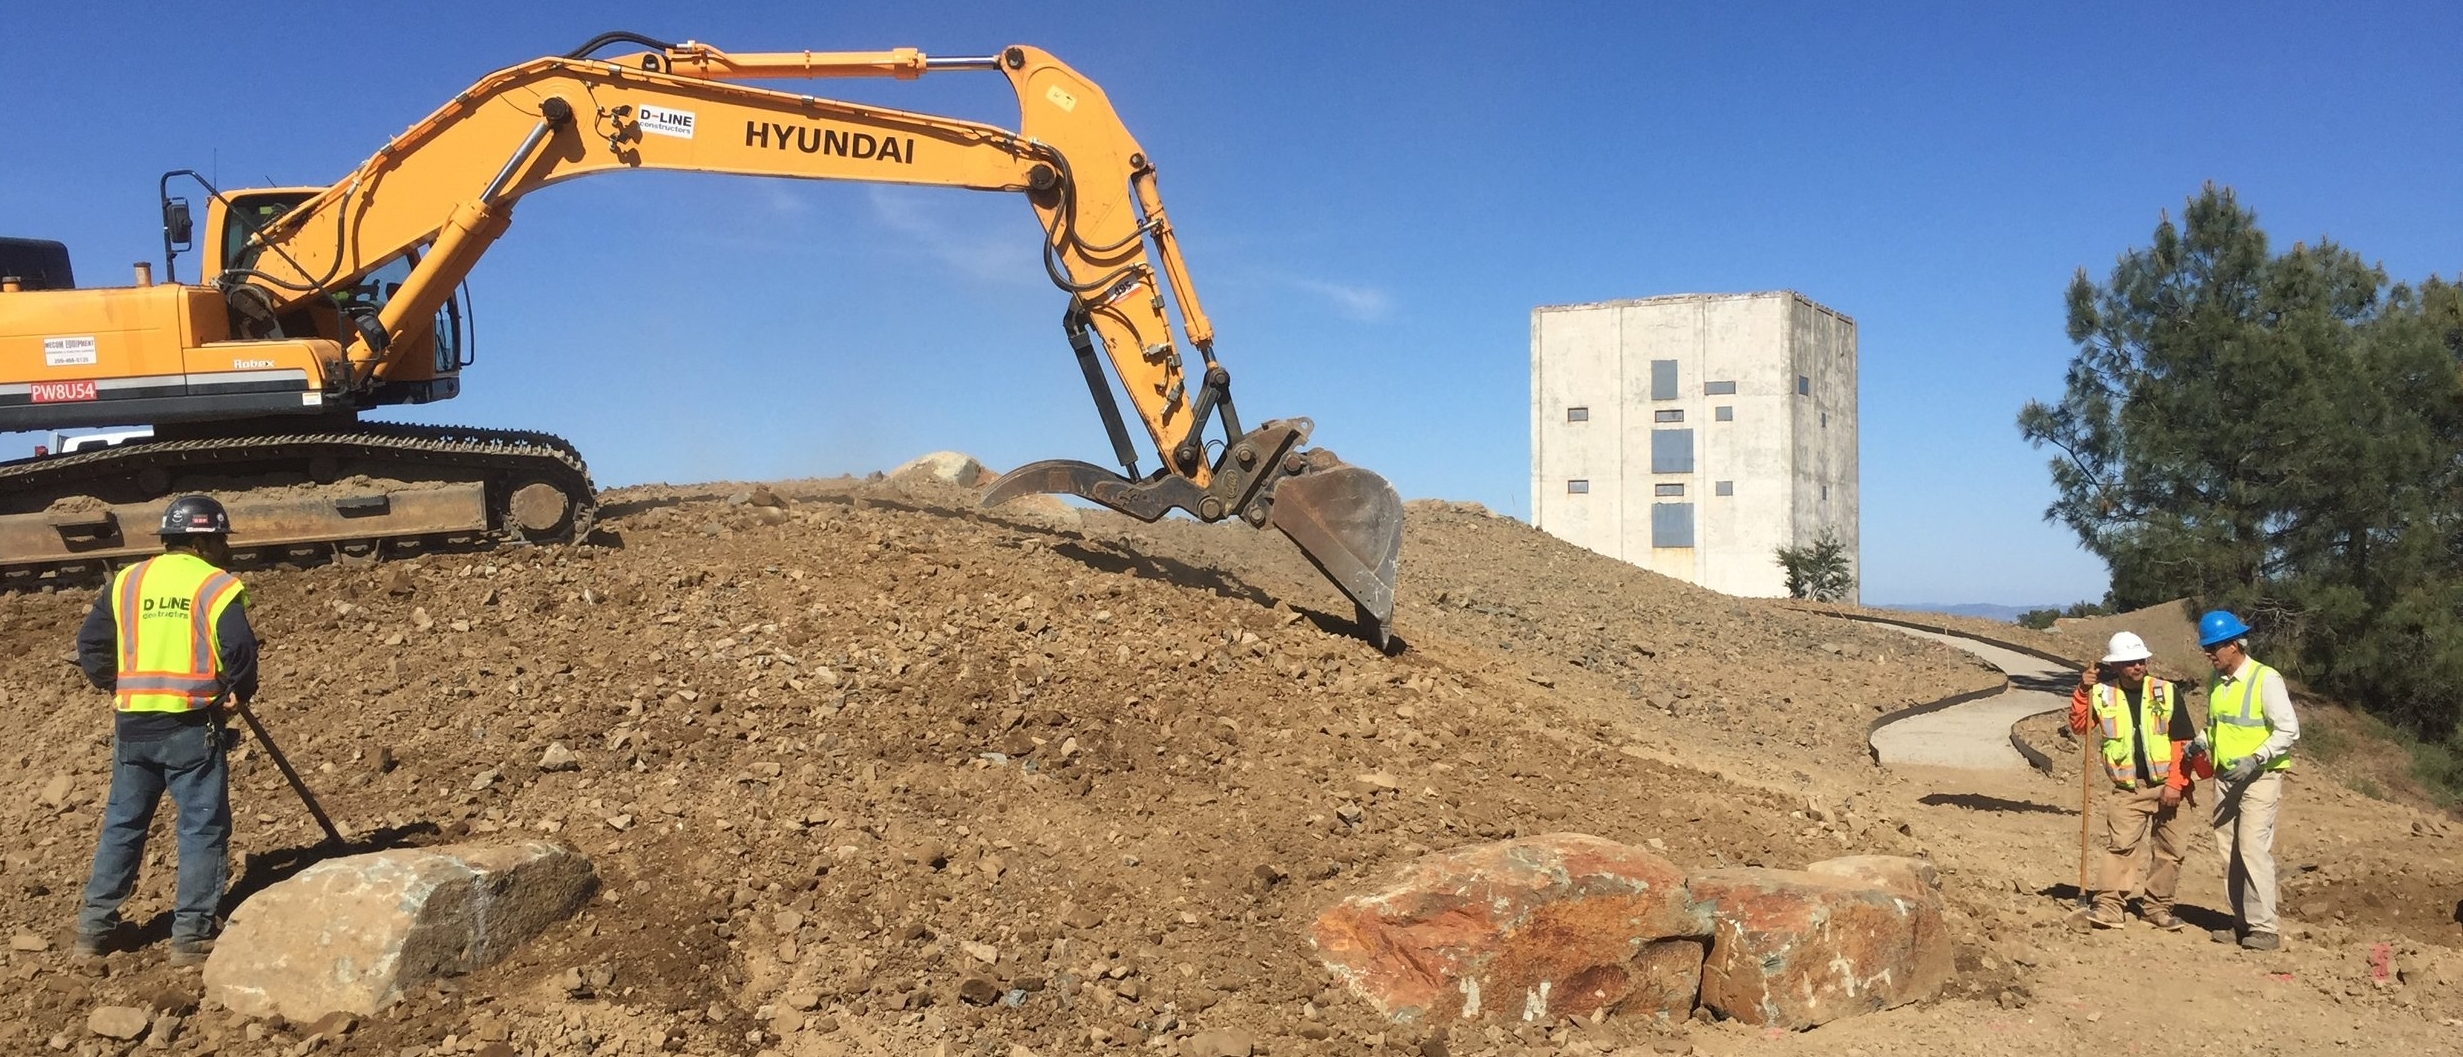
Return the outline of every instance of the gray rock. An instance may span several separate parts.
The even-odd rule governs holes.
[[[944,451],[931,453],[912,460],[891,471],[889,477],[894,480],[928,478],[970,487],[975,486],[988,474],[984,466],[972,457],[961,453]]]
[[[545,750],[539,763],[539,770],[546,772],[558,772],[578,770],[581,766],[579,757],[561,742],[553,742]]]
[[[596,888],[596,877],[588,859],[559,845],[531,842],[507,846],[464,845],[430,849],[400,849],[325,861],[259,893],[237,909],[204,972],[206,994],[244,1016],[278,1013],[294,1021],[309,1021],[337,1011],[366,1016],[394,1002],[407,989],[437,977],[465,973],[484,967],[579,908]]]
[[[152,1021],[147,1009],[127,1006],[99,1006],[90,1011],[87,1023],[88,1029],[95,1034],[124,1041],[134,1040],[146,1032]]]
[[[1212,1029],[1195,1033],[1183,1042],[1185,1057],[1251,1057],[1255,1048],[1255,1040],[1249,1033],[1234,1030]]]

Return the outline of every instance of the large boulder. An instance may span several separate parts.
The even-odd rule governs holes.
[[[1814,862],[1806,866],[1805,872],[1867,884],[1939,908],[1942,904],[1938,871],[1931,862],[1919,858],[1883,855],[1858,855]]]
[[[1580,834],[1555,834],[1460,848],[1423,857],[1406,866],[1393,888],[1347,899],[1317,918],[1310,939],[1324,965],[1378,1010],[1397,1021],[1435,1022],[1455,1018],[1516,1018],[1534,1021],[1598,1011],[1685,1017],[1692,1009],[1712,921],[1686,891],[1682,870],[1647,851]]]
[[[465,973],[487,965],[579,908],[595,892],[596,876],[588,859],[557,844],[531,842],[508,846],[460,846],[386,851],[325,861],[260,892],[236,909],[203,970],[206,993],[238,1013],[308,1021],[337,1010],[366,1016],[396,1000],[405,990],[435,977]]]
[[[941,451],[920,456],[901,465],[887,475],[890,480],[935,480],[971,488],[988,482],[994,476],[975,458],[960,452]]]
[[[1704,1007],[1747,1024],[1800,1029],[1933,996],[1953,972],[1954,949],[1945,926],[1941,899],[1925,880],[1930,867],[1889,857],[1857,857],[1815,864],[1806,871],[1735,869],[1700,872],[1687,880],[1691,894],[1709,907],[1718,925],[1702,970],[1700,1000]]]

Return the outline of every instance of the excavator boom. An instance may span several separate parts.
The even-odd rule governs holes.
[[[1307,420],[1276,420],[1246,430],[1156,185],[1156,166],[1124,127],[1102,89],[1042,50],[1018,45],[984,57],[935,58],[915,50],[733,54],[705,45],[609,33],[566,55],[532,60],[488,75],[395,138],[342,179],[324,188],[214,196],[207,217],[205,286],[181,288],[178,310],[197,315],[227,307],[228,335],[207,320],[190,328],[192,345],[287,343],[278,354],[233,356],[232,363],[298,364],[303,402],[331,412],[458,393],[458,364],[441,352],[440,313],[450,320],[456,291],[529,193],[565,180],[607,172],[655,170],[949,186],[1022,195],[1039,223],[1046,273],[1068,297],[1063,326],[1110,438],[1120,473],[1083,463],[1035,463],[1001,481],[988,502],[1029,490],[1063,491],[1148,519],[1177,508],[1208,522],[1234,517],[1279,528],[1357,605],[1368,633],[1384,640],[1400,537],[1400,502],[1381,477],[1306,450]],[[994,72],[1008,80],[1020,106],[1018,129],[789,93],[743,82],[858,77],[906,79],[950,71]],[[1115,396],[1115,383],[1150,442],[1159,468],[1144,475]],[[0,298],[0,343],[47,329],[39,311],[12,313]],[[587,523],[550,509],[533,493],[539,520],[557,527]],[[648,49],[613,59],[592,57],[602,47],[630,43]],[[0,344],[0,365],[21,362],[20,350]],[[337,293],[374,287],[383,295],[353,300]],[[0,395],[0,427],[11,424],[5,395]]]

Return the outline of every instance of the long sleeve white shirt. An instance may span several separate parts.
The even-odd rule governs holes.
[[[2292,749],[2300,737],[2299,724],[2287,689],[2279,673],[2277,677],[2262,681],[2258,688],[2259,704],[2271,733],[2254,754],[2262,765],[2281,757]],[[2233,673],[2216,675],[2215,684],[2217,689],[2234,686],[2249,675],[2255,662],[2245,656]]]

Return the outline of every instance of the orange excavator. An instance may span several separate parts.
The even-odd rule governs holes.
[[[1156,185],[1156,171],[1098,86],[1040,49],[1017,45],[987,56],[931,57],[919,51],[731,53],[611,32],[568,54],[525,62],[485,76],[330,186],[221,191],[187,170],[163,176],[165,279],[140,263],[133,287],[77,288],[58,243],[0,239],[0,431],[151,425],[150,439],[0,464],[0,576],[42,583],[154,552],[151,527],[165,495],[210,490],[231,508],[235,551],[372,554],[435,543],[576,540],[589,534],[596,502],[585,464],[567,443],[542,433],[362,421],[373,408],[454,398],[469,360],[469,319],[457,290],[526,194],[564,180],[614,171],[665,170],[963,187],[1022,195],[1041,226],[1044,270],[1067,297],[1063,326],[1122,470],[1065,459],[1022,465],[989,488],[987,506],[1027,493],[1072,494],[1149,522],[1177,509],[1208,523],[1233,518],[1282,531],[1354,604],[1370,638],[1386,640],[1401,536],[1401,504],[1387,480],[1307,445],[1311,421],[1276,418],[1245,429]],[[775,91],[738,82],[803,78],[914,78],[950,70],[1006,76],[1021,106],[1018,129]],[[1114,385],[1143,425],[1161,465],[1143,475]],[[201,247],[188,201],[171,190],[188,180],[207,196]],[[178,254],[194,249],[206,260],[198,283],[177,281]]]

